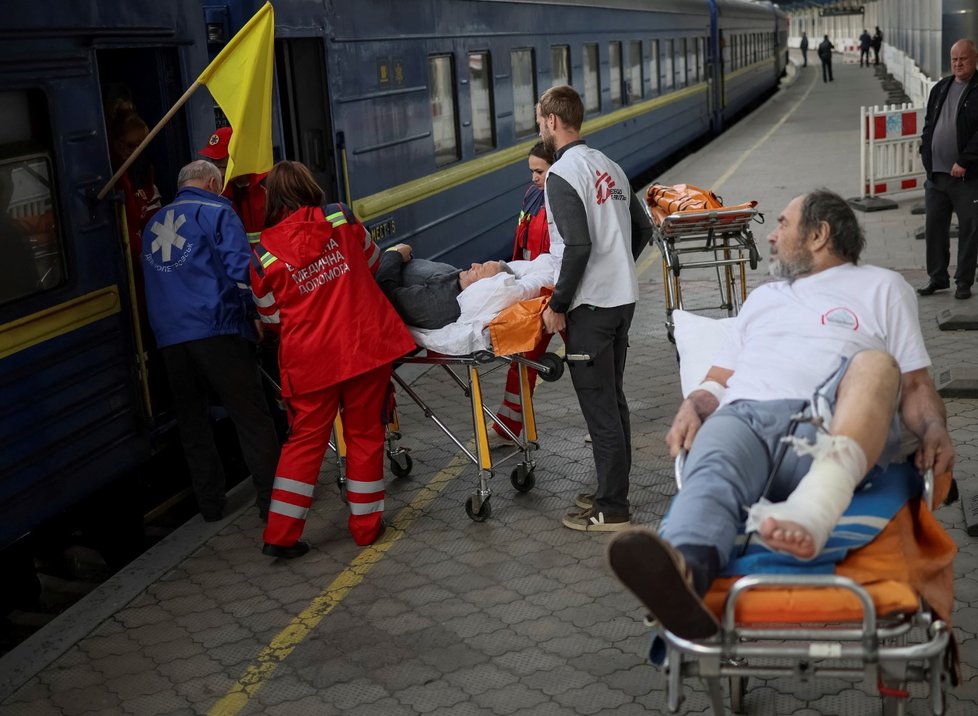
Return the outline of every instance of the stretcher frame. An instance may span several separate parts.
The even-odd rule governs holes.
[[[554,353],[546,353],[537,360],[531,360],[520,354],[505,356],[482,350],[466,356],[420,355],[407,356],[396,362],[392,379],[478,469],[478,487],[465,503],[466,514],[474,521],[483,522],[491,516],[491,481],[497,468],[511,460],[518,460],[510,474],[511,485],[519,492],[529,492],[536,484],[534,452],[539,448],[534,407],[528,369],[534,368],[542,380],[549,382],[559,379],[563,372],[563,360]],[[474,453],[397,372],[397,368],[404,364],[434,365],[442,367],[470,401],[474,447]],[[492,371],[512,364],[518,365],[519,376],[522,434],[518,437],[503,424],[498,424],[514,444],[500,457],[494,460],[488,441],[489,420],[494,419],[495,413],[483,400],[480,369],[487,368]],[[465,380],[452,367],[465,367]]]
[[[545,353],[537,362],[522,355],[502,356],[483,350],[466,356],[428,355],[410,355],[395,361],[392,380],[463,453],[478,468],[479,486],[465,503],[466,514],[474,521],[483,522],[491,516],[491,481],[497,468],[509,461],[522,457],[510,473],[511,484],[518,492],[529,492],[535,485],[535,461],[532,453],[538,449],[536,422],[528,369],[534,368],[542,380],[549,382],[559,379],[563,372],[563,360],[554,353]],[[470,401],[475,451],[470,450],[466,443],[440,418],[434,410],[397,372],[398,367],[406,364],[441,366]],[[522,433],[518,437],[502,423],[497,423],[514,444],[494,460],[488,441],[489,420],[494,420],[495,412],[483,401],[480,369],[488,367],[492,371],[511,364],[518,365],[519,374]],[[385,450],[392,473],[399,478],[408,476],[414,466],[409,449],[399,445],[401,435],[398,412],[395,408],[386,427]],[[338,412],[329,446],[335,452],[339,473],[336,481],[342,495],[346,484],[345,463],[346,451],[341,417]],[[465,380],[455,371],[454,367],[465,367]]]
[[[726,311],[728,316],[735,316],[746,299],[746,266],[756,270],[759,260],[759,253],[749,224],[755,220],[762,221],[764,216],[754,207],[738,207],[676,212],[669,214],[658,223],[647,203],[643,204],[653,226],[652,240],[661,252],[667,324],[670,337],[673,329],[672,314],[675,309],[690,310],[721,309]],[[684,302],[681,277],[685,270],[712,268],[716,270],[721,304],[691,309]]]
[[[678,637],[654,622],[646,622],[658,632],[666,646],[667,710],[676,714],[684,698],[682,684],[685,678],[700,677],[705,683],[714,715],[725,715],[722,682],[726,679],[731,710],[737,714],[746,713],[745,701],[749,677],[769,678],[790,677],[804,681],[826,678],[865,682],[880,693],[883,716],[903,716],[910,695],[907,686],[911,683],[927,684],[932,713],[941,716],[946,710],[946,693],[951,671],[948,655],[951,644],[951,629],[919,598],[916,612],[877,616],[872,595],[853,579],[837,575],[753,575],[741,576],[727,591],[717,637],[695,642]],[[788,588],[838,588],[853,593],[862,607],[861,622],[809,623],[773,622],[762,625],[743,626],[736,621],[737,602],[752,589]],[[924,476],[923,502],[933,511],[934,475],[930,469]],[[675,463],[677,488],[681,488],[685,454],[680,454]],[[792,417],[793,427],[802,421],[820,420],[800,413]],[[752,665],[753,658],[766,662]]]

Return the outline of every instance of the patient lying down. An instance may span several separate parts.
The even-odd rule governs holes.
[[[489,347],[483,333],[486,326],[500,311],[520,301],[539,296],[543,288],[553,286],[554,260],[551,255],[545,254],[532,261],[492,261],[474,264],[464,270],[442,263],[413,258],[411,247],[405,243],[387,250],[381,259],[376,278],[378,284],[412,332],[419,345],[448,354],[463,354]]]

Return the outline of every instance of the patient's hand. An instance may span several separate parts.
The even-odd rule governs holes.
[[[407,244],[398,244],[391,248],[401,254],[402,262],[407,263],[413,258],[413,254],[411,246]]]
[[[935,476],[943,474],[950,470],[953,466],[955,457],[955,452],[946,428],[939,421],[932,421],[927,424],[924,434],[920,436],[921,445],[915,455],[915,464],[918,470],[925,472],[928,468],[933,467]]]
[[[672,457],[677,457],[681,450],[690,451],[695,436],[702,424],[702,420],[692,400],[688,399],[681,404],[666,436],[666,441]]]

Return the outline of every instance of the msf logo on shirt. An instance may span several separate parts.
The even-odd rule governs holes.
[[[186,221],[184,214],[175,218],[175,211],[169,208],[166,212],[163,224],[156,220],[149,230],[155,236],[150,245],[151,253],[146,256],[147,260],[159,271],[169,272],[177,268],[185,262],[187,255],[193,246],[187,239],[178,233],[180,229]],[[182,252],[179,257],[174,257],[174,250]],[[155,260],[155,256],[159,252],[160,260],[159,265]]]
[[[621,189],[616,189],[616,184],[612,177],[606,171],[597,170],[596,173],[597,178],[595,182],[597,204],[602,206],[608,199],[619,200],[627,200]]]

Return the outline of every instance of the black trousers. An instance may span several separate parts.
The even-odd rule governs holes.
[[[954,277],[956,285],[969,287],[974,283],[978,254],[978,179],[965,180],[953,177],[949,174],[936,172],[925,182],[925,209],[926,213],[925,232],[927,272],[932,282],[942,285],[949,285],[950,238],[949,233],[952,213],[957,214],[959,226],[957,265]]]
[[[821,60],[822,66],[822,72],[823,82],[833,81],[832,66],[831,59],[827,60]]]
[[[635,303],[611,308],[594,308],[582,305],[567,313],[566,354],[587,354],[592,358],[588,361],[573,361],[569,362],[571,378],[592,440],[592,449],[597,479],[594,508],[607,514],[620,514],[629,512],[628,492],[632,453],[629,410],[623,390],[623,380],[628,344],[628,333],[635,309]]]
[[[245,462],[251,472],[257,495],[256,501],[260,509],[267,510],[279,454],[279,445],[262,388],[254,346],[242,337],[228,335],[191,341],[162,348],[162,353],[173,398],[181,442],[191,475],[192,483],[200,511],[206,516],[219,514],[225,501],[225,475],[214,437],[209,414],[209,394],[213,390],[229,413],[236,430]]]

